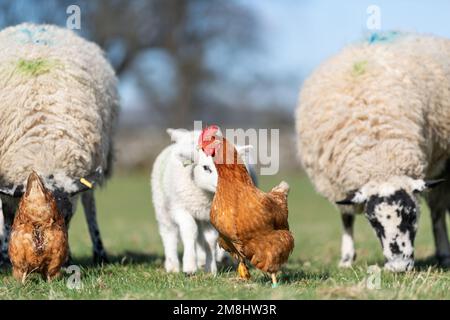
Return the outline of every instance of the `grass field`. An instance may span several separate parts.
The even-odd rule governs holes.
[[[252,269],[253,279],[246,283],[237,280],[234,269],[222,268],[216,277],[202,273],[189,277],[182,274],[166,274],[163,268],[163,252],[152,207],[147,173],[128,176],[118,175],[102,190],[98,191],[98,207],[101,232],[112,263],[102,267],[91,265],[91,246],[83,213],[79,208],[71,226],[70,241],[75,263],[81,267],[81,289],[69,289],[66,285],[69,275],[52,283],[46,283],[35,277],[24,285],[17,284],[10,274],[10,270],[4,270],[1,276],[0,299],[435,299],[450,298],[450,272],[436,268],[433,258],[433,244],[428,210],[423,209],[416,246],[416,270],[405,274],[393,274],[381,272],[380,289],[367,289],[368,266],[376,264],[382,266],[383,259],[379,243],[364,217],[357,217],[355,234],[358,257],[353,269],[341,270],[336,267],[340,249],[340,220],[336,211],[329,203],[314,192],[307,178],[299,174],[282,175],[275,177],[264,177],[260,179],[262,189],[267,190],[281,179],[285,179],[291,184],[290,205],[290,226],[295,236],[296,246],[281,278],[281,286],[272,290],[269,280],[259,271]]]

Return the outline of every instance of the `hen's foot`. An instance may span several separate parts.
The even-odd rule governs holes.
[[[241,261],[238,266],[238,273],[241,279],[248,280],[251,278],[250,272],[249,272],[248,268],[245,263]]]
[[[274,288],[278,287],[278,282],[276,276],[276,274],[274,273],[271,274],[272,284],[272,288]]]

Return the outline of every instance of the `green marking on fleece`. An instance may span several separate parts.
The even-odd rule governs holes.
[[[367,60],[364,60],[356,62],[353,64],[352,73],[354,76],[358,76],[364,74],[366,71],[366,69],[368,62]]]
[[[52,68],[56,66],[57,65],[57,61],[52,61],[41,58],[29,60],[23,59],[19,59],[19,60],[17,64],[17,69],[23,73],[28,75],[31,76],[37,76],[50,72]]]

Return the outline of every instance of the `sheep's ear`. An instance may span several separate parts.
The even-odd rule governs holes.
[[[5,195],[10,197],[19,198],[24,194],[24,189],[23,185],[17,185],[19,186],[14,185],[10,187],[0,187],[0,193],[1,195]]]
[[[76,186],[75,190],[69,193],[69,196],[73,196],[77,194],[94,188],[103,178],[103,170],[100,166],[94,172],[87,176],[73,181]]]
[[[171,141],[176,142],[178,141],[189,133],[189,131],[185,129],[176,129],[168,128],[166,131],[169,135],[171,137]]]
[[[413,185],[413,192],[421,192],[428,189],[432,189],[432,188],[436,187],[447,180],[443,179],[425,180],[419,180],[421,179],[417,180],[414,180]]]
[[[349,193],[345,199],[338,201],[335,202],[336,204],[341,205],[351,205],[364,203],[367,199],[367,198],[362,192],[358,191],[353,191]]]

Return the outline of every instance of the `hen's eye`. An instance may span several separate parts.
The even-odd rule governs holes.
[[[212,170],[208,167],[210,166],[204,165],[203,167],[204,171],[210,172],[211,174]]]

